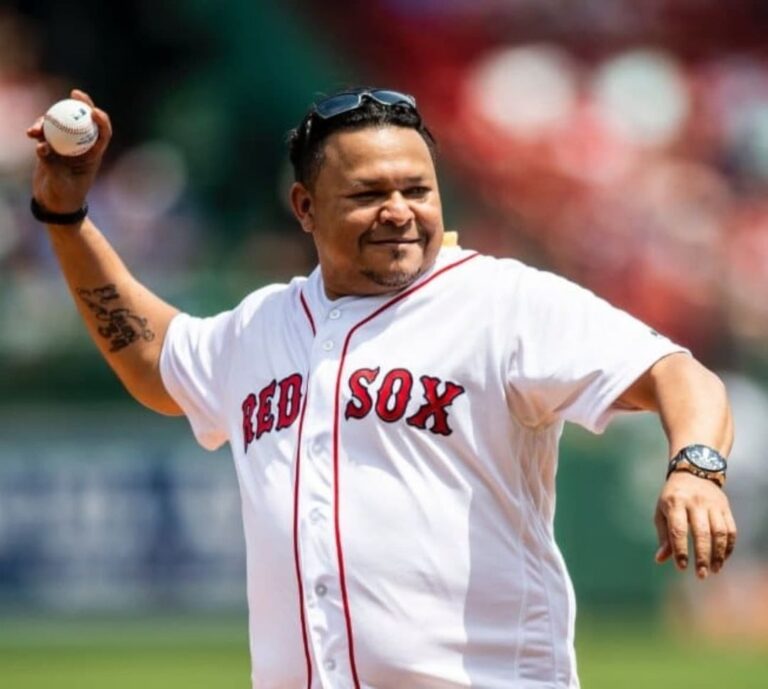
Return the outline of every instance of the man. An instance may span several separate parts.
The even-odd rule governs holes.
[[[289,139],[295,175],[290,201],[300,225],[315,241],[320,265],[307,277],[257,290],[233,310],[203,320],[179,313],[137,282],[85,214],[85,200],[112,132],[107,114],[94,110],[101,137],[92,152],[71,161],[52,154],[37,123],[28,134],[38,140],[33,211],[44,222],[81,315],[102,353],[135,399],[164,414],[186,414],[200,443],[211,449],[230,441],[241,489],[248,564],[253,687],[578,688],[573,646],[574,604],[572,588],[553,536],[554,480],[559,436],[567,419],[599,432],[618,410],[643,409],[658,412],[668,438],[672,462],[657,505],[658,563],[673,558],[681,570],[692,556],[700,578],[719,570],[734,548],[736,529],[722,484],[732,439],[731,416],[722,383],[686,352],[626,314],[567,281],[519,264],[442,246],[444,231],[432,140],[410,95],[379,89],[355,89],[316,102]],[[82,91],[71,95],[91,103]]]

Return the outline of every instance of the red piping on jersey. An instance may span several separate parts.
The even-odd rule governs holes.
[[[348,639],[350,665],[355,689],[361,689],[355,661],[353,636],[349,603],[346,585],[343,551],[341,543],[339,509],[339,458],[340,398],[342,373],[350,341],[356,331],[386,310],[428,284],[443,273],[461,265],[481,254],[474,253],[459,261],[444,267],[422,282],[399,294],[352,327],[345,338],[338,369],[335,392],[333,443],[334,495],[334,523],[341,591]]]
[[[306,409],[309,390],[309,374],[306,380],[305,394],[299,420],[296,456],[295,461],[294,496],[293,525],[293,539],[295,566],[298,589],[301,631],[307,671],[307,689],[311,689],[312,679],[312,665],[309,647],[304,606],[304,594],[301,571],[298,538],[298,525],[301,445],[304,418]],[[299,294],[301,303],[313,334],[316,335],[315,323],[302,291]]]
[[[300,291],[300,300],[304,310],[309,322],[313,335],[316,335],[316,329],[313,317],[304,297],[304,293]]]
[[[297,446],[295,462],[294,495],[293,526],[293,539],[295,566],[297,579],[301,629],[307,672],[307,689],[311,689],[312,679],[312,666],[307,634],[304,606],[304,595],[300,563],[298,539],[298,525],[301,443],[303,424],[309,389],[309,375],[306,382],[306,389],[299,420]]]

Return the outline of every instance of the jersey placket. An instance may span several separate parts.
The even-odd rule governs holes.
[[[312,651],[314,675],[323,687],[352,689],[355,685],[351,662],[338,553],[334,514],[335,504],[334,496],[335,486],[333,447],[336,382],[345,338],[351,324],[347,309],[333,307],[323,317],[317,318],[317,331],[312,347],[307,402],[301,441],[300,466],[298,543],[308,641]]]

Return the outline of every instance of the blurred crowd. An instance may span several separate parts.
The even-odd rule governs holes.
[[[381,79],[403,84],[417,94],[443,145],[443,152],[463,193],[481,201],[459,218],[467,243],[492,253],[520,255],[577,280],[688,345],[709,362],[739,368],[747,360],[764,358],[768,323],[768,305],[761,297],[768,289],[768,4],[755,1],[626,0],[573,2],[504,0],[442,2],[379,0],[350,13],[348,2],[336,2],[335,24],[347,45],[357,47],[357,56],[380,68]],[[365,30],[366,42],[350,40]]]
[[[514,255],[577,280],[689,346],[711,364],[762,371],[768,334],[768,303],[759,297],[768,291],[768,55],[768,10],[763,2],[740,0],[727,4],[706,0],[625,0],[564,3],[553,0],[374,0],[362,4],[335,0],[319,9],[308,1],[289,4],[297,26],[311,26],[313,40],[344,48],[353,67],[328,69],[326,79],[314,83],[292,109],[275,115],[275,100],[290,100],[296,65],[262,66],[258,75],[244,67],[230,86],[216,85],[229,66],[243,63],[246,48],[225,48],[236,27],[266,32],[258,23],[287,21],[286,17],[244,9],[247,3],[224,3],[216,23],[212,11],[175,8],[187,35],[208,26],[208,42],[198,45],[219,67],[184,70],[184,59],[199,65],[191,44],[175,52],[175,67],[164,84],[150,81],[155,95],[165,90],[150,113],[132,112],[130,93],[104,104],[119,121],[115,149],[90,200],[93,215],[133,265],[183,273],[203,267],[282,277],[311,268],[312,249],[295,228],[281,198],[289,180],[280,138],[315,93],[347,82],[376,81],[414,92],[441,144],[448,220],[466,245],[499,255]],[[22,134],[26,126],[73,85],[89,83],[91,75],[59,73],[42,40],[45,2],[32,3],[38,14],[4,10],[0,18],[0,266],[15,271],[50,271],[48,247],[25,209],[33,148]],[[137,2],[133,31],[156,43],[158,33],[148,34],[147,3]],[[248,98],[224,97],[239,84],[247,92],[249,73],[256,84]],[[242,111],[247,108],[253,134],[243,135]],[[308,64],[315,48],[306,41],[301,48]]]

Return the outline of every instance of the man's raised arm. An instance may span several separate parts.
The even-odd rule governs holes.
[[[159,361],[162,344],[170,322],[177,310],[156,296],[134,278],[96,226],[87,217],[73,223],[61,224],[46,222],[50,240],[76,304],[92,338],[107,361],[131,394],[144,405],[161,413],[175,415],[183,413],[166,391],[160,376]],[[37,160],[33,178],[33,198],[40,212],[54,214],[71,214],[84,207],[87,194],[93,183],[112,134],[111,124],[107,113],[95,107],[88,94],[74,89],[70,96],[93,106],[93,119],[99,129],[99,141],[86,153],[75,158],[57,155],[43,137],[42,117],[27,131],[27,135],[38,142],[36,148]]]

